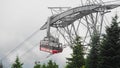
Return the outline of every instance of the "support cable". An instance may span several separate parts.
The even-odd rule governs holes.
[[[107,3],[111,3],[120,1],[120,0],[115,0],[111,1],[103,2],[104,4]]]
[[[32,38],[37,32],[38,34],[39,29],[37,30],[28,37],[22,42],[15,47],[15,48],[10,51],[2,58],[0,59],[3,60],[7,57],[18,48],[22,46],[25,42]]]
[[[37,43],[37,44],[33,46],[33,47],[29,49],[20,56],[21,59],[21,57],[24,58],[26,54],[32,50],[37,46],[38,46],[39,43]],[[53,55],[54,54],[50,54],[45,57],[40,59],[40,62],[43,61]],[[8,65],[7,68],[10,68],[10,65]]]

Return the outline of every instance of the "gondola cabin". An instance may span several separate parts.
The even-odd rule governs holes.
[[[40,50],[46,52],[53,53],[51,54],[61,53],[63,51],[61,43],[59,43],[59,39],[57,38],[55,38],[51,36],[52,37],[47,38],[49,37],[45,37],[41,42],[40,40]]]

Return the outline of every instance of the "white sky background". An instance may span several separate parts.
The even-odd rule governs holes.
[[[35,31],[39,29],[46,21],[49,15],[50,16],[51,16],[51,12],[50,11],[47,7],[75,7],[80,5],[80,0],[0,0],[0,59],[6,55],[6,54],[17,46],[28,37]],[[47,31],[39,31],[36,35],[29,40],[25,44],[21,46],[7,57],[3,60],[3,61],[6,66],[8,65],[15,60],[16,55],[20,56],[28,50],[40,42],[40,40],[42,40],[46,33],[45,32]],[[42,52],[39,51],[39,45],[21,57],[21,61],[24,62],[24,68],[33,68],[34,63],[37,59],[37,61],[44,59],[48,53]],[[61,66],[61,68],[65,65],[66,59],[65,61],[65,57],[69,57],[71,55],[68,55],[72,52],[69,48],[65,48],[63,52],[64,53],[54,55],[43,61],[42,62],[42,63],[46,62],[50,59],[51,59],[57,63]],[[118,9],[114,9],[109,15],[109,17],[112,17],[117,12],[119,16],[120,8],[116,8]],[[107,1],[109,0],[105,0],[103,1]],[[9,66],[8,68],[10,68]]]

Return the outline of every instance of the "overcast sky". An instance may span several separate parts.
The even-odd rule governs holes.
[[[17,46],[28,37],[42,26],[46,21],[49,16],[51,16],[51,13],[48,7],[75,7],[80,5],[80,0],[0,0],[0,59],[6,55],[6,54]],[[38,33],[26,42],[21,46],[14,51],[15,52],[10,53],[10,55],[3,59],[3,64],[7,66],[12,63],[15,59],[16,55],[21,56],[21,61],[24,62],[24,68],[33,68],[34,62],[37,61],[42,61],[41,63],[47,62],[47,61],[51,59],[61,66],[60,68],[61,68],[65,65],[66,59],[65,61],[65,57],[70,57],[70,53],[72,53],[72,52],[69,47],[65,48],[62,53],[54,55],[46,59],[43,57],[45,57],[49,54],[44,52],[39,51],[39,44],[40,40],[42,40],[46,33],[45,32],[47,31],[39,31]],[[111,12],[109,17],[113,17],[116,12],[119,13],[120,9],[118,8],[116,9],[115,9]],[[30,49],[31,49],[30,51],[25,54],[23,53]],[[31,48],[35,46],[36,45],[37,45],[36,47],[32,49]],[[106,1],[111,1],[109,0],[103,0]],[[10,68],[9,66],[8,68]]]

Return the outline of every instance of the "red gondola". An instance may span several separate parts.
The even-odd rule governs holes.
[[[51,54],[61,53],[63,51],[61,43],[59,43],[59,39],[57,38],[55,38],[51,36],[49,37],[50,38],[46,37],[40,42],[40,50],[46,52],[53,53]]]

